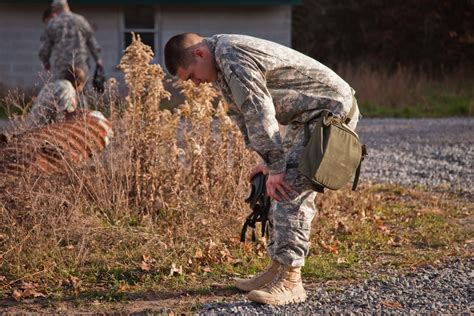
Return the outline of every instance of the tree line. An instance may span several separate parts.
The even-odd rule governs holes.
[[[362,63],[378,67],[382,65],[391,70],[401,65],[436,73],[460,68],[474,70],[474,0],[319,0],[304,0],[302,4],[293,8],[293,47],[331,66],[342,63],[357,64]]]

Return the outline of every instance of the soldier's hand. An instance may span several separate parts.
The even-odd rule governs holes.
[[[269,197],[279,202],[283,200],[288,201],[290,200],[289,194],[294,191],[288,183],[284,180],[286,173],[284,172],[282,173],[269,175],[266,184],[267,193]]]
[[[260,163],[253,167],[249,175],[249,181],[251,182],[254,176],[259,173],[261,172],[266,175],[267,174],[269,173],[269,169],[268,168],[264,163]]]

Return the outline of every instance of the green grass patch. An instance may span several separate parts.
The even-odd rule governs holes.
[[[458,94],[431,92],[423,96],[421,96],[419,101],[408,105],[401,104],[393,106],[366,101],[361,102],[360,106],[361,112],[365,117],[383,117],[406,118],[421,118],[425,117],[429,118],[450,117],[457,117],[474,116],[474,96],[467,94]]]

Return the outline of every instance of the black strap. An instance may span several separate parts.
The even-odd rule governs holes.
[[[362,162],[367,155],[367,148],[365,144],[363,144],[361,148],[362,148],[361,159],[355,173],[354,179],[352,187],[352,191],[355,191],[357,187],[359,180],[361,168]]]
[[[252,213],[248,215],[246,219],[242,228],[240,238],[241,242],[245,242],[247,229],[249,227],[253,228],[251,240],[256,242],[256,237],[255,233],[256,223],[261,222],[262,230],[261,228],[262,237],[268,235],[270,223],[268,217],[269,210],[271,205],[270,199],[266,193],[266,177],[263,173],[259,173],[252,178],[252,183],[250,195],[245,199],[245,202],[248,203],[252,210]]]

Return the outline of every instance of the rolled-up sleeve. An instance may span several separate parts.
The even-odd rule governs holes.
[[[220,59],[221,65],[224,70],[227,83],[232,93],[233,100],[242,114],[251,148],[261,155],[269,169],[271,174],[280,173],[286,171],[286,163],[280,135],[278,123],[275,116],[275,109],[272,98],[266,86],[266,80],[263,72],[252,58],[240,52],[222,55]]]

